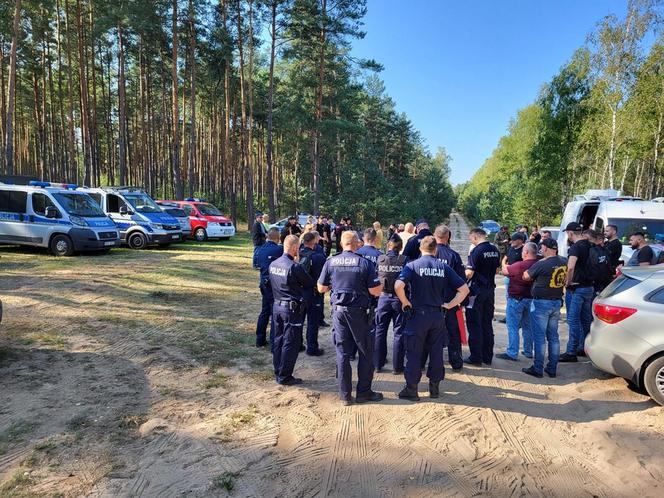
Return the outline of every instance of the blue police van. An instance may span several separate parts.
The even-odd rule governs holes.
[[[77,252],[96,251],[106,251],[120,244],[119,232],[115,224],[102,210],[96,201],[84,192],[78,190],[76,185],[35,181],[31,181],[26,185],[15,185],[0,183],[0,243],[48,248],[54,256],[70,256]]]
[[[181,226],[178,220],[163,210],[141,187],[120,187],[85,188],[80,190],[86,192],[101,206],[103,210],[115,223],[119,229],[121,241],[133,249],[143,249],[149,246],[166,246],[173,243],[182,241],[183,237]]]

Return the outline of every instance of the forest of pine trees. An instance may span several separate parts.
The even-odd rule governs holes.
[[[358,221],[393,220],[425,216],[442,220],[455,203],[449,180],[449,159],[443,149],[431,155],[407,117],[397,112],[377,74],[381,68],[375,61],[354,59],[351,49],[352,40],[363,37],[362,19],[366,12],[365,0],[7,0],[0,3],[0,133],[3,142],[0,172],[85,185],[140,185],[159,198],[205,197],[237,219],[252,221],[255,208],[267,211],[272,219],[298,211],[354,216]]]

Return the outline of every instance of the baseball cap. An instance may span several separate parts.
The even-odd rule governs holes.
[[[524,243],[526,238],[524,233],[516,232],[511,235],[511,241],[522,240]]]
[[[256,211],[255,213],[255,217],[263,216],[265,214],[260,211]]]
[[[579,223],[575,222],[571,222],[566,226],[565,231],[572,231],[577,232],[575,231],[580,231],[584,228]]]
[[[416,227],[422,224],[428,224],[426,220],[422,218],[417,220],[415,225]]]

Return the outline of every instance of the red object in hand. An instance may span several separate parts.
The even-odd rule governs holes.
[[[468,344],[466,329],[462,309],[463,308],[459,307],[456,312],[456,319],[457,319],[461,342],[464,346]]]

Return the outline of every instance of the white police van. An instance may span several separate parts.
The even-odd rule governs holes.
[[[106,251],[120,244],[119,232],[113,221],[105,215],[98,204],[87,194],[77,190],[76,185],[46,182],[30,181],[28,185],[13,185],[0,183],[0,243],[42,247],[47,247],[55,256],[70,256],[76,252],[93,251]]]
[[[119,229],[121,240],[133,249],[143,249],[150,245],[165,246],[182,240],[182,229],[177,219],[162,210],[150,196],[142,189],[138,187],[103,187],[78,189],[87,193],[98,202],[104,211],[115,223]]]

